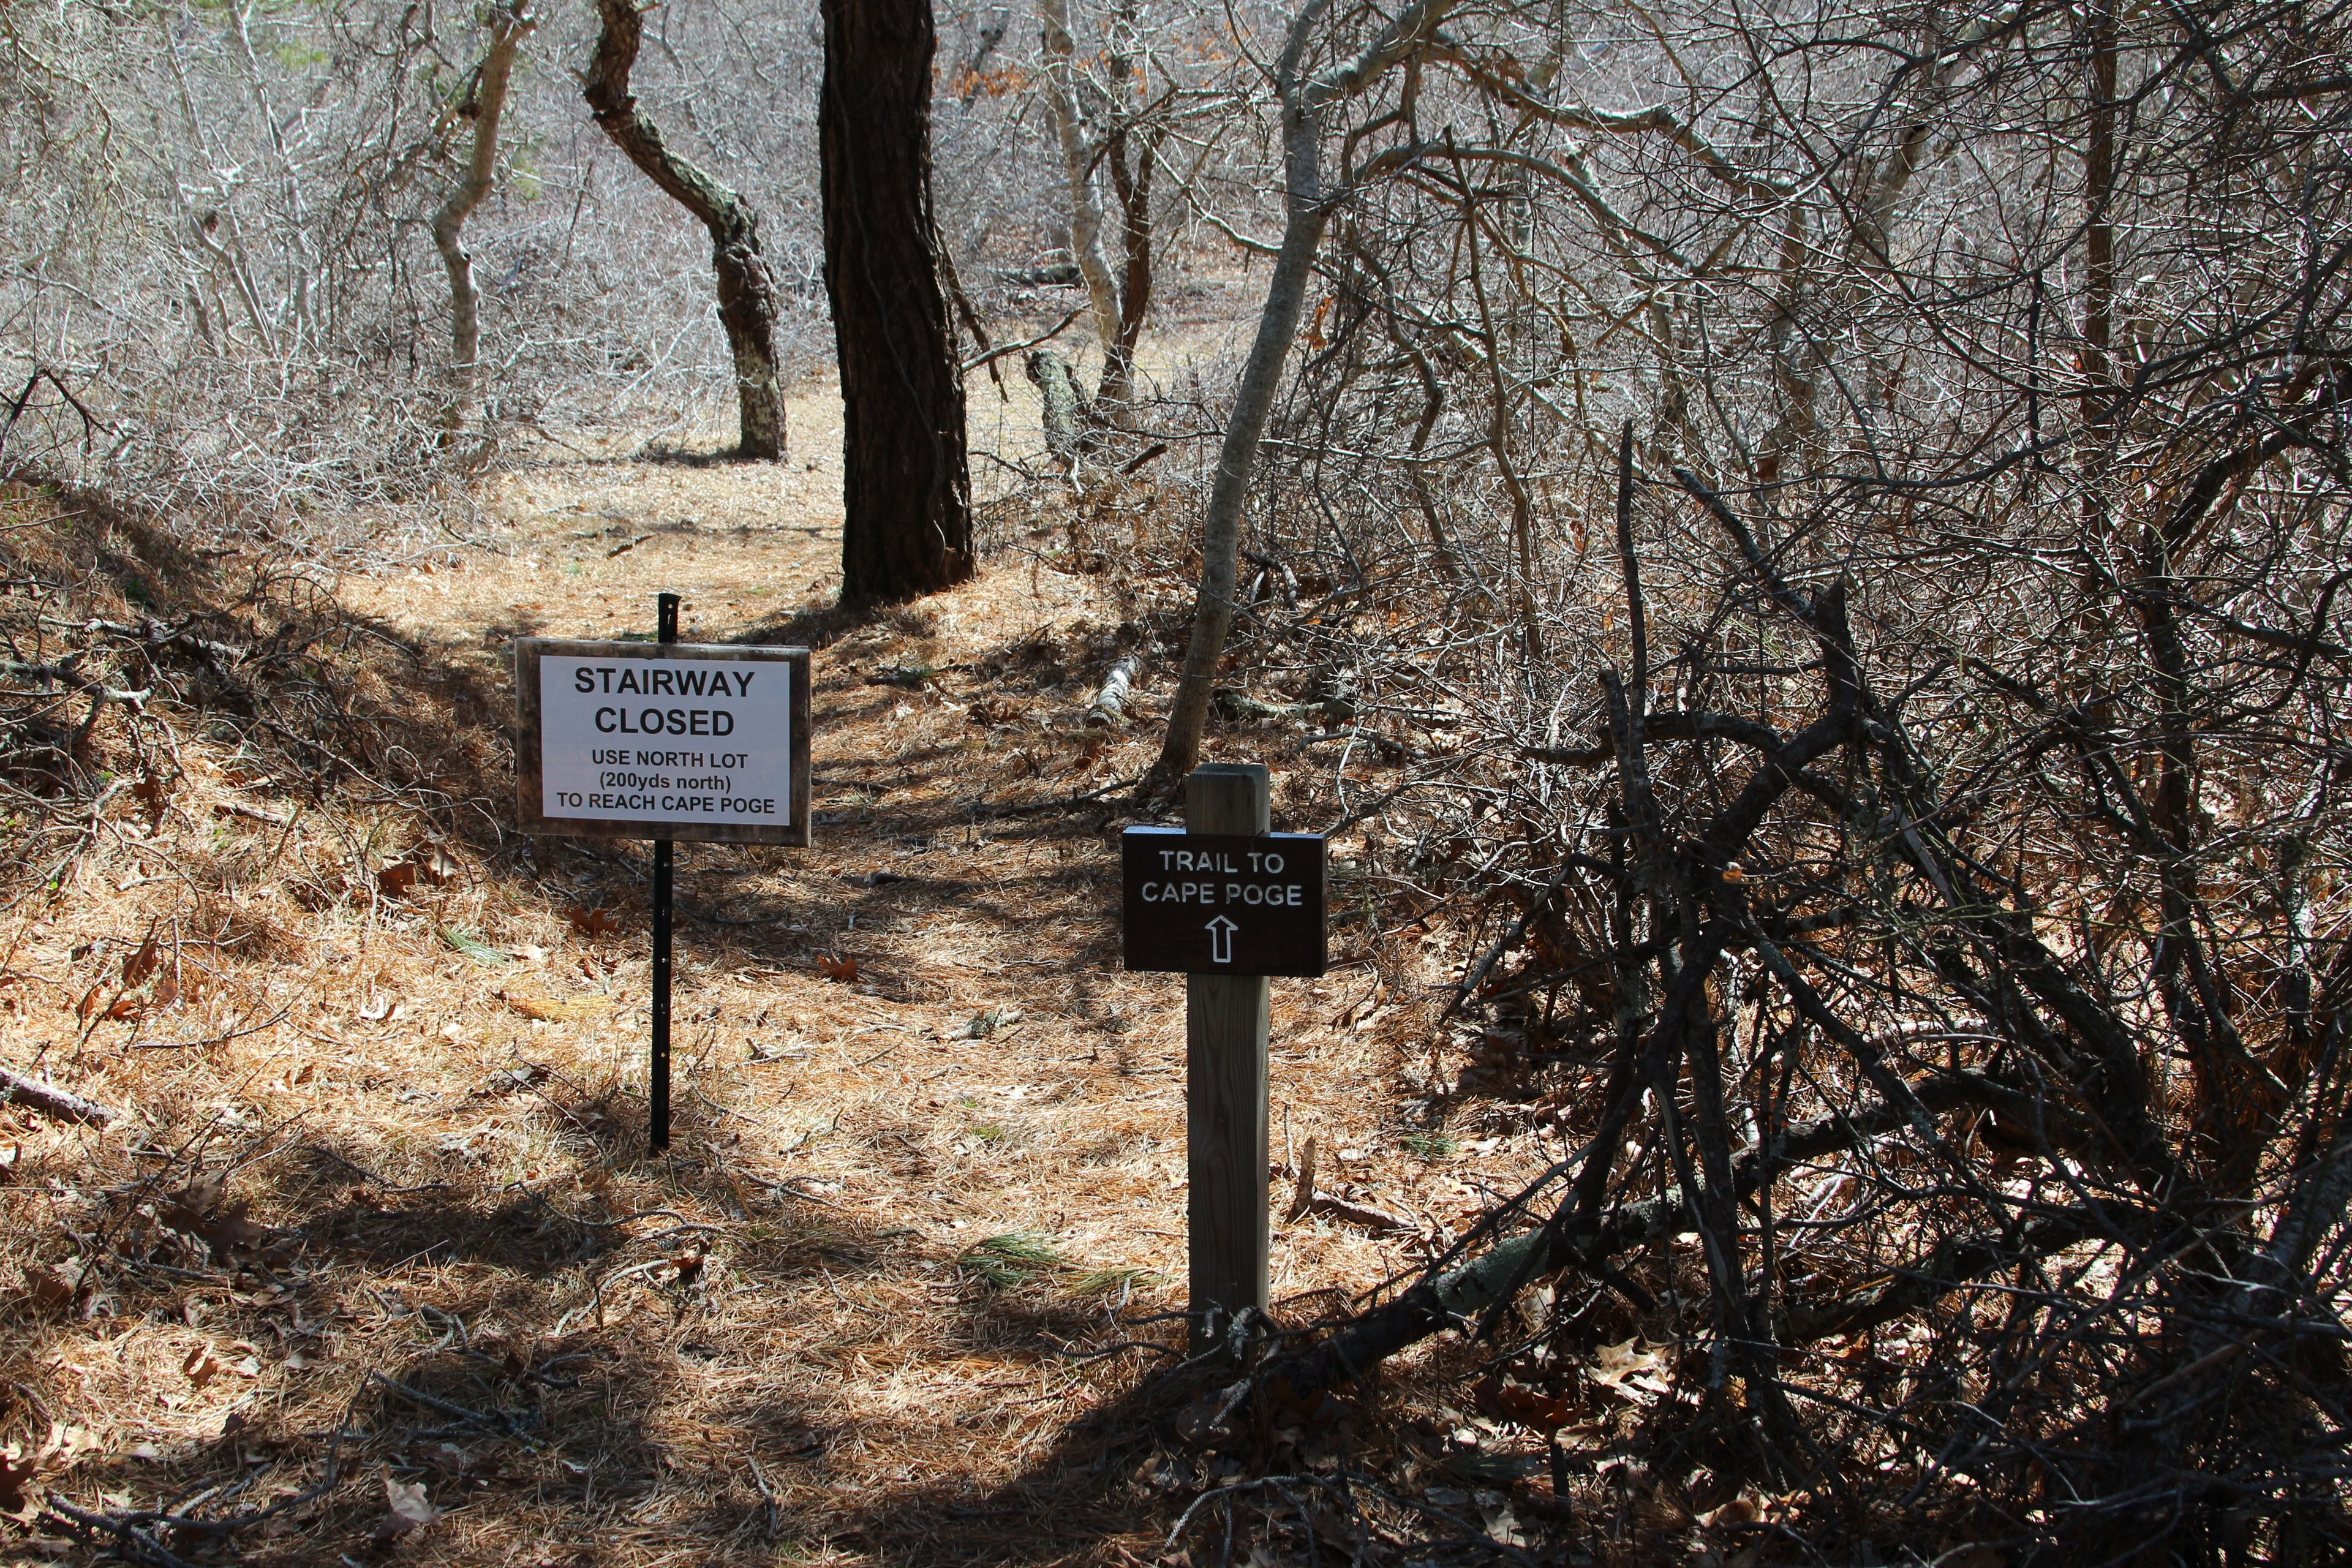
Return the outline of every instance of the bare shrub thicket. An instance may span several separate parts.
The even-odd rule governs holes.
[[[491,12],[350,3],[304,8],[69,6],[12,12],[0,22],[0,142],[10,199],[0,216],[0,380],[6,384],[0,460],[146,500],[270,520],[419,490],[446,470],[519,452],[715,440],[735,401],[728,349],[710,308],[709,241],[610,146],[591,120],[575,79],[593,45],[593,16],[577,7],[543,7],[517,58],[490,185],[465,231],[481,304],[478,438],[440,439],[452,390],[449,288],[430,232],[435,214],[463,183]],[[826,364],[814,115],[822,60],[812,10],[694,4],[651,11],[635,88],[677,146],[741,193],[760,214],[780,295],[779,352],[789,375]],[[1026,262],[1052,240],[1042,181],[1003,177],[1032,154],[1016,89],[941,99],[943,184],[956,211],[975,213],[958,240]]]
[[[1449,1324],[1472,1334],[1489,1407],[1556,1428],[1594,1394],[1592,1349],[1639,1335],[1665,1345],[1670,1391],[1608,1436],[1555,1435],[1555,1469],[1628,1535],[1729,1501],[1750,1545],[1854,1546],[1907,1504],[1923,1557],[1968,1540],[2089,1560],[2302,1561],[2344,1541],[2344,1265],[2352,1156],[2347,1102],[2345,643],[2335,607],[2347,577],[2347,16],[2331,5],[1716,6],[1458,7],[1326,138],[1331,228],[1260,467],[1236,581],[1247,673],[1220,692],[1230,722],[1327,726],[1345,822],[1369,828],[1367,868],[1410,914],[1466,900],[1486,912],[1457,993],[1439,1000],[1454,1046],[1411,1072],[1460,1129],[1547,1128],[1559,1162],[1412,1286],[1318,1343],[1280,1351],[1257,1387],[1329,1384]],[[1304,68],[1356,58],[1388,16],[1331,8]],[[1507,1304],[1565,1268],[1549,1309]]]

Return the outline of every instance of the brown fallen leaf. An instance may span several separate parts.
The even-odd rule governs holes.
[[[707,1254],[699,1248],[689,1248],[670,1260],[677,1272],[677,1281],[680,1285],[690,1286],[696,1282],[706,1260]]]
[[[1522,1425],[1542,1431],[1555,1431],[1569,1424],[1571,1413],[1570,1403],[1564,1395],[1549,1395],[1521,1384],[1506,1383],[1495,1389],[1492,1401],[1496,1412]]]
[[[422,878],[422,869],[412,861],[403,860],[384,866],[376,874],[376,881],[380,889],[388,896],[402,897],[411,891]]]
[[[160,777],[149,773],[132,786],[132,795],[148,811],[151,826],[160,824],[169,805],[170,791],[168,784]]]
[[[82,997],[77,1005],[76,1011],[79,1017],[86,1021],[89,1019],[98,1007],[100,997],[105,987],[101,984],[91,987]]]
[[[566,918],[580,934],[593,938],[614,933],[619,930],[619,921],[614,911],[606,909],[583,906],[573,906],[566,910]]]
[[[36,1308],[45,1312],[62,1313],[70,1310],[79,1293],[78,1270],[73,1273],[45,1266],[26,1265],[22,1269],[25,1287]]]
[[[155,938],[151,934],[137,951],[124,960],[122,970],[122,980],[126,987],[138,987],[155,973],[161,963],[161,949]]]
[[[1765,1519],[1766,1510],[1754,1497],[1743,1496],[1735,1497],[1715,1509],[1698,1516],[1697,1522],[1710,1530],[1729,1531],[1756,1525]]]
[[[379,1544],[394,1541],[415,1531],[430,1525],[442,1517],[442,1511],[429,1501],[424,1483],[403,1483],[387,1475],[385,1480],[388,1513],[377,1525],[373,1535]]]
[[[102,1447],[101,1440],[83,1426],[51,1419],[47,1436],[35,1457],[36,1464],[46,1465],[55,1463],[71,1465],[82,1455]]]
[[[216,1207],[225,1194],[228,1172],[223,1170],[199,1179],[170,1198],[163,1215],[166,1224],[175,1224],[170,1215],[176,1211],[184,1211],[192,1217],[200,1217]]]
[[[528,1018],[544,1022],[579,1022],[600,1016],[609,1011],[609,1000],[602,997],[555,998],[539,995],[509,994],[504,998],[509,1007]]]
[[[1598,1346],[1595,1367],[1587,1373],[1591,1382],[1633,1401],[1654,1398],[1672,1392],[1670,1387],[1658,1373],[1665,1360],[1663,1350],[1644,1348],[1639,1335],[1618,1344]]]
[[[198,1345],[184,1361],[182,1370],[194,1388],[201,1389],[224,1370],[221,1363],[209,1346]]]
[[[248,1205],[243,1201],[223,1207],[226,1173],[222,1171],[194,1184],[161,1207],[157,1216],[165,1226],[205,1240],[215,1261],[226,1260],[237,1247],[256,1247],[272,1234],[269,1228],[247,1218]]]
[[[854,983],[858,977],[858,964],[856,959],[820,954],[815,959],[816,967],[827,979],[845,984]]]
[[[225,1261],[237,1247],[256,1248],[272,1234],[270,1228],[246,1218],[248,1205],[241,1201],[204,1220],[195,1232],[206,1243],[216,1261]]]
[[[0,1512],[17,1513],[25,1510],[30,1500],[37,1468],[37,1460],[14,1443],[0,1449]]]

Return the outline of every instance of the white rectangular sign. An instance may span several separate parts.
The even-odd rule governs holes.
[[[807,843],[808,657],[805,649],[523,639],[517,644],[518,775],[521,826],[532,832]]]

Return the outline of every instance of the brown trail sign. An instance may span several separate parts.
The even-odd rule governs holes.
[[[522,830],[547,836],[644,837],[654,841],[649,1146],[658,1153],[669,1143],[674,843],[677,840],[810,845],[809,649],[677,643],[678,595],[662,593],[657,599],[657,640],[652,644],[528,638],[516,641],[518,820]]]
[[[1325,840],[1318,835],[1202,834],[1154,827],[1129,827],[1122,836],[1125,967],[1131,971],[1319,977],[1325,971]]]
[[[1132,827],[1122,836],[1125,966],[1130,970],[1187,973],[1187,1137],[1190,1313],[1194,1348],[1214,1345],[1236,1314],[1269,1305],[1268,975],[1318,976],[1326,971],[1325,840],[1319,836],[1270,834],[1269,770],[1259,764],[1210,764],[1193,771],[1186,784],[1186,831]]]

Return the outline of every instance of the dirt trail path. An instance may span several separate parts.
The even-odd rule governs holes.
[[[1159,1357],[1144,1352],[1077,1364],[1061,1351],[1136,1337],[1117,1321],[1181,1307],[1183,1196],[1181,982],[1118,971],[1110,808],[1051,804],[1141,770],[1149,738],[1090,735],[1071,722],[1109,659],[1123,607],[1103,580],[1009,554],[971,586],[856,625],[833,613],[840,510],[824,405],[803,400],[790,468],[622,461],[529,470],[488,495],[478,540],[341,586],[343,603],[404,637],[497,743],[513,636],[643,634],[658,589],[682,593],[687,640],[815,641],[815,849],[680,847],[676,1151],[664,1162],[642,1156],[646,969],[642,846],[498,845],[509,802],[486,796],[455,878],[316,913],[274,905],[289,959],[268,983],[287,1021],[205,1051],[141,1060],[140,1094],[258,1126],[297,1116],[307,1152],[240,1169],[237,1188],[284,1243],[272,1284],[257,1295],[246,1276],[179,1317],[131,1317],[102,1342],[59,1331],[47,1379],[101,1446],[193,1477],[266,1423],[294,1488],[314,1434],[379,1371],[467,1408],[535,1406],[547,1422],[522,1443],[460,1427],[373,1457],[455,1511],[403,1548],[423,1562],[1131,1562],[1165,1527],[1149,1426],[1097,1420]],[[1458,1220],[1477,1200],[1396,1121],[1394,1001],[1362,963],[1276,987],[1275,1150],[1318,1140],[1327,1185],[1355,1179],[1385,1204]],[[1360,1288],[1410,1261],[1402,1241],[1314,1217],[1276,1230],[1276,1294]],[[251,1548],[251,1562],[333,1561],[383,1514],[349,1486]],[[252,1360],[246,1375],[196,1383],[173,1371],[211,1352]],[[382,1431],[419,1413],[376,1410]],[[76,932],[41,933],[58,956]]]

